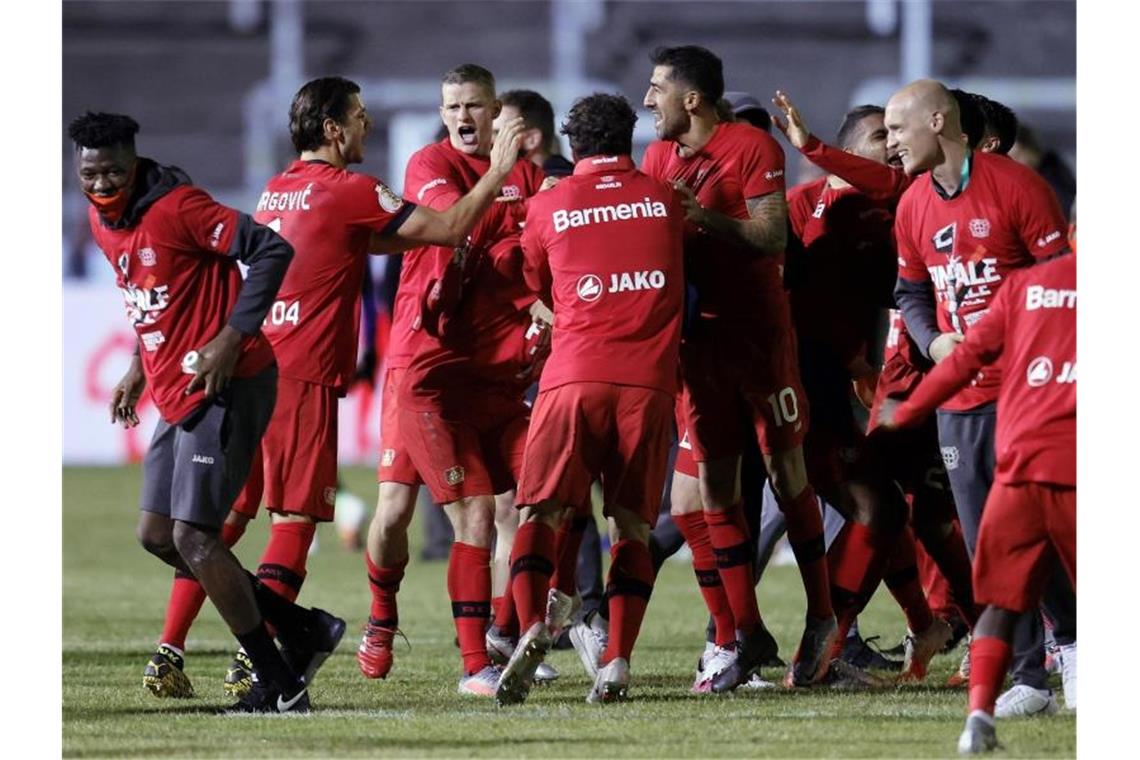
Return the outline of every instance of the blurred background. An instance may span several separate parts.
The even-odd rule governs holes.
[[[492,70],[501,89],[536,89],[553,103],[557,123],[576,97],[594,91],[619,92],[639,106],[651,71],[648,54],[657,45],[698,44],[710,48],[724,60],[726,89],[750,92],[766,105],[777,87],[791,94],[815,134],[831,141],[845,111],[855,104],[884,104],[897,85],[926,75],[1003,102],[1032,130],[1038,152],[1019,153],[1076,169],[1076,2],[929,0],[852,0],[829,2],[629,2],[604,0],[356,2],[277,0],[114,2],[70,0],[63,3],[63,246],[65,345],[64,454],[65,464],[115,464],[140,458],[157,416],[147,408],[142,426],[128,433],[107,424],[106,399],[125,368],[134,343],[110,269],[87,232],[86,201],[76,187],[65,123],[86,109],[127,113],[140,122],[139,153],[179,167],[222,202],[250,212],[266,180],[292,158],[286,129],[288,104],[297,88],[309,78],[336,73],[356,80],[376,125],[361,170],[378,176],[399,191],[407,158],[434,137],[438,127],[439,76],[457,64],[474,61]],[[375,465],[379,435],[379,405],[365,376],[341,408],[341,462]],[[399,258],[372,260],[378,305],[375,327],[362,341],[362,358],[371,351],[381,366],[387,326],[385,304],[395,287]],[[810,178],[796,151],[785,144],[790,185]],[[642,109],[637,132],[636,159],[652,136],[652,119]]]

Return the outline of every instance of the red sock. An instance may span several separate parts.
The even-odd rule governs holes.
[[[206,593],[196,579],[177,570],[174,577],[165,617],[160,642],[173,646],[181,650],[185,650],[185,640],[192,625],[206,598]],[[247,523],[236,525],[227,522],[223,524],[221,531],[222,542],[228,547],[234,546],[244,533]]]
[[[576,575],[578,556],[589,517],[575,515],[561,522],[555,534],[555,555],[556,559],[555,572],[551,581],[552,587],[572,597],[577,592]]]
[[[308,554],[316,528],[316,524],[308,521],[288,521],[271,524],[270,536],[257,571],[257,576],[264,585],[291,602],[296,600],[306,575],[306,566]]]
[[[886,556],[882,539],[879,535],[860,523],[850,521],[838,535],[828,551],[829,576],[831,585],[832,604],[836,614],[839,628],[836,644],[841,647],[852,622],[865,605],[883,577],[886,565]]]
[[[915,539],[911,529],[908,525],[897,537],[893,543],[889,553],[884,578],[884,583],[903,611],[906,617],[909,630],[913,633],[919,633],[926,630],[933,622],[933,615],[919,583],[915,554]]]
[[[408,558],[394,565],[377,567],[366,550],[364,554],[372,599],[369,622],[375,626],[394,629],[398,627],[397,594],[404,576]]]
[[[710,542],[708,527],[705,522],[704,513],[699,511],[671,516],[673,521],[689,546],[693,556],[693,567],[701,594],[716,624],[716,645],[725,646],[735,641],[735,621],[718,571],[716,558]]]
[[[760,616],[753,583],[752,556],[749,537],[741,505],[737,504],[725,511],[705,511],[704,515],[722,583],[737,627],[744,632],[749,632],[760,622]]]
[[[517,613],[513,593],[513,578],[508,574],[507,584],[503,596],[498,597],[498,605],[495,604],[495,599],[491,600],[494,614],[493,623],[502,635],[514,637],[519,636],[519,619]]]
[[[654,574],[650,553],[646,544],[631,540],[622,540],[611,548],[611,564],[606,591],[610,606],[610,619],[608,645],[599,663],[603,666],[619,656],[630,662],[632,650],[637,638],[653,586]]]
[[[951,530],[941,538],[922,543],[923,547],[934,561],[948,583],[953,602],[962,616],[972,628],[982,610],[976,605],[973,593],[972,580],[972,568],[959,521],[955,520],[951,523]]]
[[[465,674],[470,675],[491,664],[486,651],[484,634],[487,621],[490,615],[491,581],[490,562],[491,550],[459,542],[452,543],[447,575],[447,590],[452,603],[452,611],[458,638]]]
[[[970,665],[968,711],[981,710],[993,716],[996,700],[1001,690],[1011,658],[1011,648],[1009,643],[996,637],[984,636],[973,638],[970,647]]]
[[[516,533],[511,560],[511,575],[512,593],[521,631],[526,632],[533,624],[544,620],[547,594],[554,569],[555,532],[548,525],[536,520],[521,525]]]
[[[831,600],[823,523],[819,503],[813,488],[809,484],[795,498],[785,501],[776,498],[778,505],[785,519],[788,539],[797,561],[807,600],[807,615],[819,619],[831,618],[834,613]]]

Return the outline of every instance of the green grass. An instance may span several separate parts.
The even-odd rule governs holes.
[[[928,687],[915,686],[875,693],[761,691],[724,698],[691,696],[688,691],[703,638],[705,613],[689,566],[669,561],[659,577],[633,661],[632,703],[597,708],[584,702],[589,683],[573,651],[554,651],[550,660],[564,675],[555,685],[534,691],[525,706],[506,709],[455,694],[459,664],[445,588],[445,564],[417,562],[416,547],[401,592],[401,620],[413,648],[398,647],[394,669],[385,682],[362,679],[352,656],[370,603],[361,556],[341,550],[330,525],[320,529],[320,551],[312,557],[301,602],[330,609],[350,621],[350,631],[311,689],[315,711],[311,716],[216,717],[210,711],[227,703],[220,684],[235,643],[208,603],[188,640],[187,670],[200,696],[190,700],[157,701],[141,685],[142,669],[159,633],[171,575],[134,542],[139,469],[64,469],[63,748],[65,756],[260,757],[299,756],[584,756],[944,757],[953,755],[964,714],[966,692],[938,687],[955,667],[960,652],[935,659]],[[1007,757],[1075,756],[1075,719],[1067,715],[1050,718],[1002,721],[998,731]],[[772,568],[761,588],[761,610],[787,658],[798,636],[803,603],[795,568]],[[878,594],[862,618],[863,632],[894,643],[903,631],[900,613],[885,593]],[[250,527],[237,552],[251,567],[264,545],[268,521],[262,516]],[[371,470],[360,468],[343,472],[347,486],[370,502],[376,497]],[[422,530],[413,524],[413,543],[418,543]]]

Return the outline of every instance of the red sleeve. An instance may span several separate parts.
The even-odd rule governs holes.
[[[908,196],[904,195],[898,206],[893,227],[898,258],[899,272],[899,277],[916,282],[925,282],[931,278],[919,247],[915,244],[909,230],[912,225],[911,203],[908,202]]]
[[[417,203],[439,211],[445,210],[462,198],[461,185],[454,166],[449,162],[436,150],[430,146],[413,154],[406,169],[404,188],[405,196]]]
[[[745,137],[739,145],[742,189],[744,198],[748,199],[762,196],[778,191],[782,191],[785,187],[784,171],[785,167],[784,154],[778,143],[769,135],[756,128],[749,127],[741,132]]]
[[[813,163],[828,173],[836,175],[863,193],[876,200],[886,200],[897,199],[909,185],[911,181],[904,172],[866,158],[852,154],[822,142],[812,135],[801,151]]]
[[[991,364],[999,358],[1003,350],[1010,299],[1020,298],[1020,291],[1015,282],[1007,282],[995,297],[987,313],[970,330],[963,341],[925,376],[909,397],[895,410],[895,423],[901,427],[914,425],[923,419],[972,381],[982,367]]]
[[[1068,249],[1066,217],[1062,212],[1057,196],[1046,182],[1035,171],[1025,170],[1017,183],[1017,191],[1011,193],[1014,209],[1014,217],[1020,239],[1033,257],[1040,259],[1050,257]]]
[[[552,275],[546,250],[543,242],[540,229],[542,224],[534,213],[528,213],[527,220],[521,238],[521,245],[523,253],[523,278],[530,291],[537,294],[549,306],[553,308],[552,293]]]
[[[381,235],[393,234],[414,209],[416,204],[407,202],[376,178],[361,173],[353,177],[349,185],[349,190],[343,197],[344,209],[347,223],[352,226],[363,227]]]
[[[215,201],[207,192],[196,187],[188,187],[182,191],[175,210],[175,218],[181,226],[188,248],[226,255],[229,251],[237,230],[239,212]]]

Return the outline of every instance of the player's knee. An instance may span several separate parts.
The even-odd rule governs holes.
[[[171,523],[168,519],[162,518],[151,519],[149,514],[144,513],[137,526],[136,535],[141,546],[150,553],[161,558],[166,558],[176,554],[171,528]]]
[[[636,541],[644,544],[648,544],[651,530],[650,525],[635,513],[620,507],[613,507],[607,519],[611,541],[615,543],[628,540]]]
[[[174,545],[178,553],[190,568],[195,570],[205,564],[214,552],[222,545],[218,534],[184,522],[176,522],[173,531]]]
[[[491,496],[466,498],[446,506],[446,511],[452,523],[456,541],[475,546],[489,547],[495,530],[494,513],[494,500]]]
[[[788,500],[795,499],[808,485],[807,471],[801,448],[797,447],[789,451],[776,452],[771,456],[769,470],[769,478],[774,493],[780,500]]]

